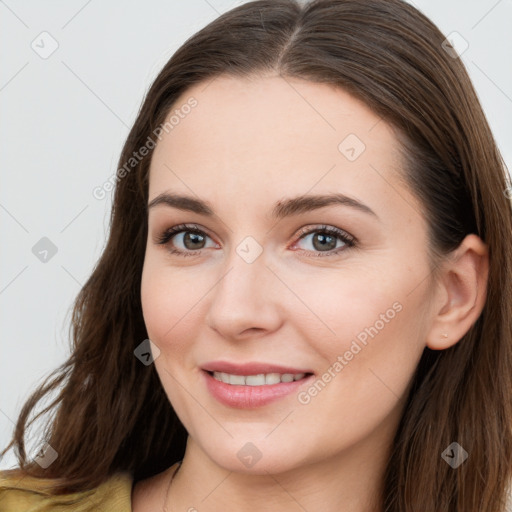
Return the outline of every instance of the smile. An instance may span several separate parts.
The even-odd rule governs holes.
[[[257,386],[271,385],[281,383],[286,383],[301,380],[305,375],[305,373],[299,373],[295,374],[287,373],[283,374],[277,373],[273,373],[250,375],[237,375],[221,372],[213,372],[213,378],[226,384],[234,385]]]
[[[212,397],[225,406],[238,409],[253,409],[265,406],[289,396],[294,396],[304,387],[308,385],[316,377],[311,373],[278,373],[274,372],[268,373],[242,375],[223,372],[202,370],[202,373],[206,387]]]

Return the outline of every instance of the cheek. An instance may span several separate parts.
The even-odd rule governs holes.
[[[338,337],[330,343],[316,339],[316,351],[322,353],[325,364],[315,382],[297,397],[305,413],[306,429],[314,430],[319,418],[325,417],[326,431],[325,438],[341,445],[348,439],[355,439],[368,434],[378,425],[383,424],[390,415],[398,415],[423,349],[422,343],[418,341],[418,305],[403,292],[388,290],[387,295],[371,294],[372,300],[367,300],[365,307],[358,310],[348,301],[346,311],[341,311],[337,321],[333,325]]]
[[[195,433],[194,427],[198,412],[195,402],[190,400],[189,395],[183,391],[185,384],[190,377],[190,373],[194,368],[193,362],[190,362],[191,349],[193,345],[193,340],[198,338],[197,330],[201,327],[197,317],[201,303],[199,299],[206,292],[190,285],[191,280],[176,268],[170,269],[150,257],[145,261],[141,283],[141,298],[143,314],[148,336],[160,348],[160,355],[154,362],[160,381],[169,401],[188,432]]]
[[[360,265],[350,264],[350,268],[342,267],[338,268],[315,269],[301,273],[299,280],[296,269],[280,269],[279,275],[285,283],[292,283],[291,290],[285,287],[281,287],[279,302],[286,304],[288,317],[295,327],[303,333],[303,338],[313,345],[328,360],[350,349],[352,340],[358,339],[361,343],[374,338],[381,337],[380,333],[388,329],[400,314],[404,297],[401,282],[390,277],[383,278],[382,274],[393,276],[394,269],[386,266],[386,272],[380,272],[376,267],[372,272]]]
[[[338,278],[332,279],[333,272],[317,275],[315,279],[305,279],[294,287],[294,291],[302,297],[308,308],[300,306],[300,312],[295,313],[295,322],[324,361],[325,369],[335,375],[345,375],[340,379],[335,379],[339,385],[345,386],[357,395],[370,397],[379,389],[385,392],[388,385],[398,397],[405,389],[424,349],[427,326],[426,304],[427,284],[425,280],[418,286],[424,273],[423,268],[413,268],[403,264],[391,264],[370,270],[352,268],[350,272],[340,272]]]
[[[141,285],[141,302],[143,315],[149,338],[156,341],[161,339],[162,331],[170,328],[168,313],[170,307],[172,307],[172,295],[165,292],[168,288],[166,284],[163,280],[157,278],[157,274],[151,266],[152,265],[145,264],[142,276]]]
[[[201,325],[197,316],[202,314],[202,299],[208,291],[208,285],[204,284],[204,280],[196,279],[192,276],[190,270],[185,271],[175,268],[166,267],[160,263],[156,262],[156,258],[148,258],[144,264],[141,282],[141,299],[143,316],[149,338],[157,344],[164,355],[171,351],[175,352],[188,345]],[[203,283],[203,285],[194,285],[194,283]]]

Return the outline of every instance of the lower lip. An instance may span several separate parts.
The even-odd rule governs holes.
[[[263,406],[278,400],[298,390],[302,386],[310,381],[315,375],[310,375],[297,381],[258,386],[238,385],[227,384],[216,379],[209,373],[203,370],[207,387],[211,394],[221,403],[229,407],[244,409],[250,409]]]

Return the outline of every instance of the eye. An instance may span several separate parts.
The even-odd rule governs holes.
[[[156,243],[169,246],[169,250],[172,254],[176,254],[182,256],[190,256],[199,254],[201,249],[205,249],[204,243],[206,238],[210,238],[205,232],[194,225],[181,224],[168,229],[157,238]],[[177,249],[171,246],[176,242],[172,239],[178,240],[178,243],[184,245],[184,249]]]
[[[333,256],[347,249],[356,245],[356,239],[344,231],[336,227],[323,225],[315,228],[303,229],[298,233],[299,239],[293,246],[312,235],[310,242],[312,248],[302,251],[312,253],[314,257]],[[201,250],[207,248],[204,244],[206,239],[210,237],[202,230],[195,225],[180,224],[166,230],[156,239],[156,243],[162,245],[169,245],[168,249],[170,253],[180,256],[192,256],[200,254]],[[184,249],[174,247],[175,243],[175,239],[184,246]],[[212,247],[216,247],[215,242]],[[337,244],[341,241],[341,245]]]
[[[313,257],[334,256],[347,249],[356,245],[356,239],[344,231],[336,227],[324,225],[313,229],[304,229],[299,232],[300,237],[298,242],[295,245],[311,236],[309,247],[305,252],[314,252]],[[337,245],[340,240],[341,245]]]

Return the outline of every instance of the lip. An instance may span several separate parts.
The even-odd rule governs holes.
[[[241,363],[239,364],[226,361],[213,361],[203,365],[202,369],[208,372],[214,372],[214,371],[227,373],[235,375],[252,375],[272,373],[278,373],[283,374],[288,373],[293,374],[306,373],[315,373],[310,369],[305,369],[288,367],[272,363],[254,362]]]
[[[202,370],[201,373],[205,381],[206,386],[211,395],[219,402],[228,407],[240,409],[253,409],[267,405],[284,398],[294,393],[296,395],[300,387],[308,385],[314,377],[314,374],[307,375],[301,379],[296,381],[258,386],[242,385],[232,385],[217,380],[207,370]],[[259,372],[262,373],[273,373],[271,372]],[[253,375],[253,373],[249,373],[246,375]],[[294,373],[286,371],[285,373]],[[236,373],[239,375],[244,373]]]

